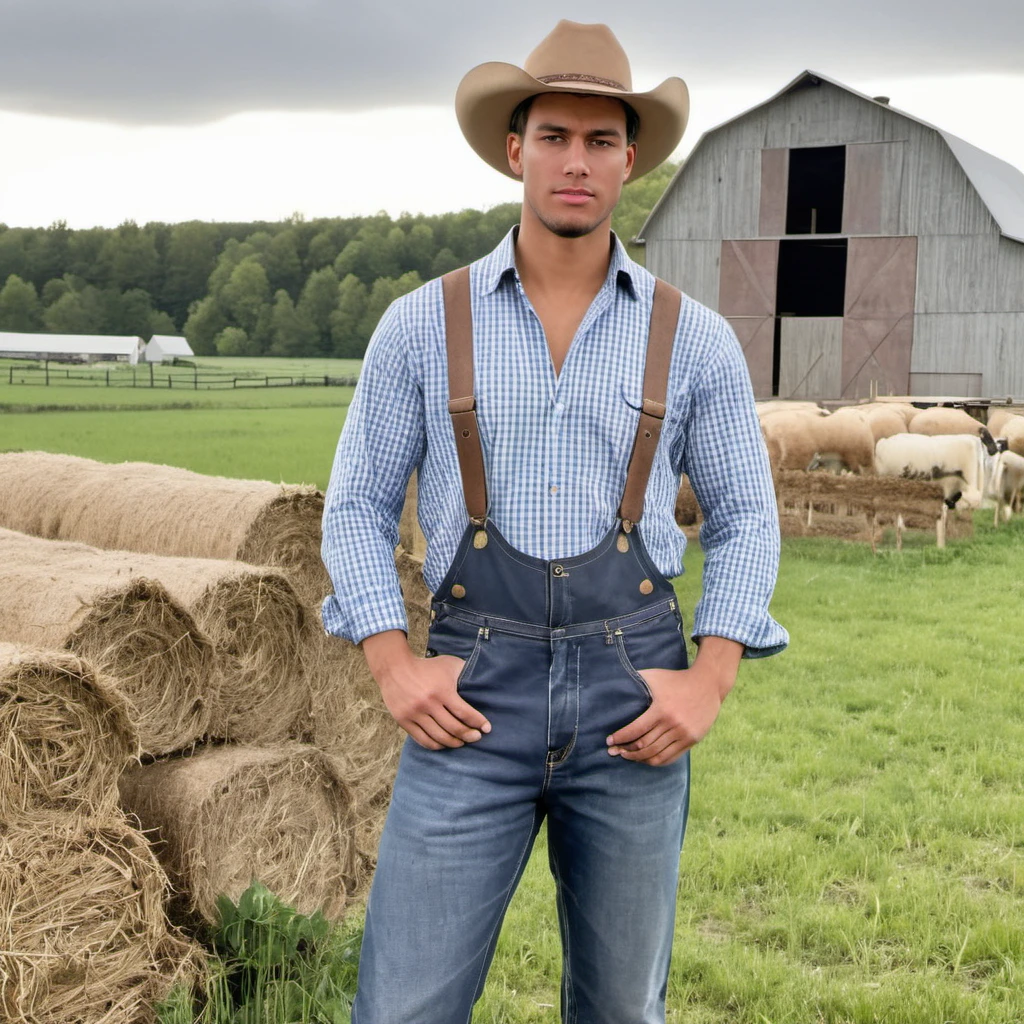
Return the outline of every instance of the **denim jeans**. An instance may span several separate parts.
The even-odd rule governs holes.
[[[367,909],[353,1024],[465,1024],[481,993],[504,915],[545,818],[563,950],[561,1013],[566,1024],[663,1024],[680,855],[688,810],[689,756],[659,768],[609,756],[604,738],[645,711],[652,697],[637,669],[687,667],[680,617],[671,585],[653,570],[637,530],[628,536],[615,529],[593,552],[552,564],[515,552],[490,523],[482,532],[470,528],[435,601],[428,651],[466,659],[457,686],[466,700],[486,715],[493,728],[480,741],[459,748],[430,751],[409,740],[403,749]]]

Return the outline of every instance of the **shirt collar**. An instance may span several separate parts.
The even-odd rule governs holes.
[[[518,225],[512,227],[496,248],[481,261],[481,283],[484,294],[493,293],[503,281],[510,277],[514,279],[517,275],[515,263],[514,246]],[[624,246],[613,231],[612,236],[612,251],[607,277],[604,287],[608,289],[613,281],[634,301],[638,298],[635,279],[638,266],[628,255]]]

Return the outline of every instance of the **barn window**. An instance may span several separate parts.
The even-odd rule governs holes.
[[[788,188],[786,234],[822,234],[841,233],[842,227],[846,155],[844,146],[793,148],[789,153]]]

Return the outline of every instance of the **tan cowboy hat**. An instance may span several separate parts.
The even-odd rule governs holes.
[[[464,136],[480,157],[495,169],[517,180],[508,164],[506,146],[510,116],[519,103],[541,93],[560,92],[610,96],[624,100],[635,109],[640,118],[635,165],[631,176],[634,180],[653,169],[671,155],[682,137],[689,114],[689,95],[684,81],[672,76],[647,93],[633,93],[628,58],[610,29],[604,24],[581,24],[563,19],[526,59],[524,69],[502,62],[489,62],[476,66],[463,77],[456,94],[456,114]]]

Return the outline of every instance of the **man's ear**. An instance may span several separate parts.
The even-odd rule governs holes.
[[[627,148],[626,153],[626,165],[623,180],[624,183],[628,181],[631,175],[635,160],[637,148],[635,143],[631,143]]]
[[[517,178],[522,178],[522,137],[515,132],[509,132],[506,141],[506,147],[507,157],[510,169]]]

